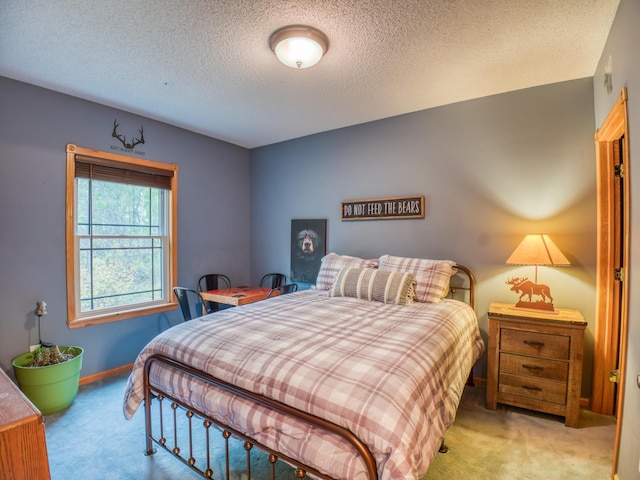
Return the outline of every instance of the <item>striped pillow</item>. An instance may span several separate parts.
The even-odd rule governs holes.
[[[328,290],[332,287],[337,274],[343,267],[362,268],[377,268],[378,260],[374,259],[369,260],[346,255],[341,255],[331,252],[322,258],[322,262],[320,268],[316,281],[316,288],[320,290]]]
[[[404,305],[413,303],[415,280],[414,275],[403,272],[381,271],[377,269],[361,269],[346,267],[340,270],[329,293],[329,297],[351,297],[391,304]]]
[[[436,260],[402,257],[398,257],[387,255],[379,257],[379,269],[386,271],[394,271],[412,273],[416,279],[416,286],[415,290],[416,296],[415,301],[423,303],[435,303],[440,301],[448,292],[450,283],[450,278],[455,272],[454,266],[455,262],[447,260]]]

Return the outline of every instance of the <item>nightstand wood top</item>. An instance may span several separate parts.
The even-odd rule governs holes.
[[[501,303],[491,302],[489,310],[489,315],[507,319],[511,318],[516,319],[520,319],[541,320],[553,323],[580,325],[586,327],[587,323],[584,319],[582,315],[578,310],[570,309],[557,309],[555,313],[545,312],[544,310],[524,309],[518,308],[513,305]]]

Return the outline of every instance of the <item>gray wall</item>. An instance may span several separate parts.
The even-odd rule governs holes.
[[[630,161],[628,168],[631,183],[630,234],[630,267],[628,277],[630,294],[626,376],[619,461],[618,472],[620,480],[639,479],[640,443],[640,422],[636,416],[640,409],[640,391],[636,385],[636,376],[640,371],[640,302],[638,273],[640,269],[640,171],[639,159],[640,131],[640,63],[638,59],[637,47],[640,43],[640,31],[637,26],[640,19],[640,3],[636,0],[622,0],[601,59],[593,79],[596,125],[600,126],[619,97],[621,88],[626,86],[628,90]],[[604,66],[611,54],[612,59],[613,73],[613,89],[609,94],[603,86],[604,76]]]
[[[28,350],[28,346],[37,342],[34,311],[38,299],[47,301],[49,314],[42,321],[42,338],[63,345],[79,345],[85,348],[82,377],[130,363],[145,344],[159,332],[182,320],[179,311],[71,330],[66,325],[65,201],[66,143],[106,151],[119,144],[111,135],[114,118],[120,122],[119,132],[131,139],[143,125],[146,143],[135,148],[145,153],[142,158],[179,165],[179,226],[178,240],[179,260],[178,283],[194,287],[199,275],[213,271],[226,272],[235,282],[249,281],[249,150],[130,114],[0,77],[0,162],[2,169],[0,180],[0,302],[0,368],[10,372],[12,358]]]
[[[550,284],[556,307],[580,309],[589,323],[582,395],[590,395],[595,297],[595,180],[594,119],[592,82],[590,78],[498,95],[373,122],[255,149],[251,153],[251,248],[253,281],[266,271],[290,272],[290,219],[325,217],[328,221],[328,251],[371,258],[384,254],[452,259],[473,269],[478,281],[477,313],[486,340],[488,307],[491,301],[515,303],[517,298],[504,281],[511,275],[533,275],[533,267],[511,267],[503,263],[527,233],[548,233],[572,263],[572,267],[539,268],[538,282]],[[340,221],[340,202],[347,200],[416,195],[426,196],[426,218],[416,220]],[[486,365],[483,357],[475,374],[486,376]]]

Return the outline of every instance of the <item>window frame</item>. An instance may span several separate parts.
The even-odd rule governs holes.
[[[67,298],[67,323],[70,328],[77,328],[127,319],[176,309],[178,304],[172,293],[173,286],[177,285],[177,253],[178,165],[170,164],[78,147],[69,143],[66,147],[67,164],[66,193],[66,254]],[[79,271],[79,256],[75,246],[80,246],[76,239],[75,223],[76,217],[76,156],[81,156],[89,159],[99,165],[111,165],[132,171],[148,173],[150,171],[161,172],[170,178],[170,188],[168,192],[167,224],[168,234],[168,277],[169,289],[165,303],[136,306],[114,312],[80,313],[77,309],[76,301]]]

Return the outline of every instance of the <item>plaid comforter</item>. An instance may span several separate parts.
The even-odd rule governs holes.
[[[376,459],[380,480],[403,479],[416,480],[425,474],[442,441],[446,428],[451,425],[470,369],[484,349],[475,314],[468,305],[454,300],[398,306],[346,297],[330,298],[325,291],[309,290],[282,296],[242,307],[222,311],[172,327],[154,338],[138,356],[128,382],[123,405],[125,418],[131,418],[143,401],[143,364],[151,353],[163,354],[243,388],[259,393],[347,428],[366,443]],[[367,478],[362,463],[345,441],[312,431],[293,420],[275,417],[265,409],[207,386],[197,380],[185,381],[177,373],[155,365],[151,371],[151,384],[162,385],[184,401],[254,438],[258,441],[338,479],[357,480]]]

